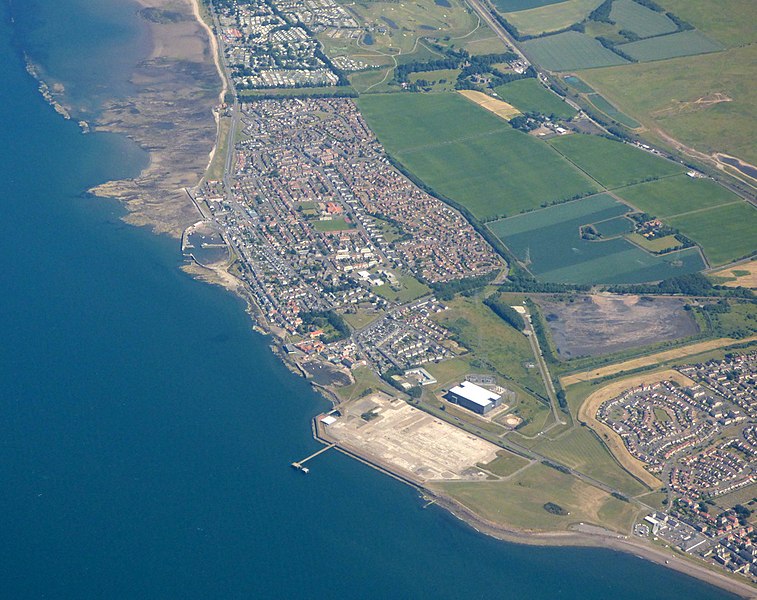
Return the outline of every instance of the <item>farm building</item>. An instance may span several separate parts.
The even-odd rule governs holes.
[[[494,408],[500,405],[502,397],[499,395],[473,383],[465,381],[449,390],[446,397],[451,402],[459,405],[478,414],[484,415]]]

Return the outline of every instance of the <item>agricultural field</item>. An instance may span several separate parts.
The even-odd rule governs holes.
[[[564,33],[526,41],[521,44],[521,48],[531,60],[546,69],[553,71],[570,71],[584,69],[590,69],[615,65],[627,64],[626,60],[605,47],[597,40],[585,34],[574,31],[569,31]]]
[[[634,229],[635,224],[631,219],[624,217],[614,217],[607,220],[592,224],[593,228],[604,238],[616,237],[624,234],[631,233]]]
[[[569,75],[564,77],[565,82],[572,87],[577,91],[581,93],[588,94],[594,93],[593,87],[592,88],[579,78],[573,75]]]
[[[641,127],[640,123],[621,112],[601,95],[596,93],[587,94],[587,98],[594,107],[612,119],[625,126],[631,129],[635,129]]]
[[[729,47],[738,47],[755,42],[754,13],[754,0],[659,0],[659,4],[694,26]]]
[[[647,135],[664,143],[670,142],[665,135],[704,153],[724,152],[753,164],[757,164],[757,147],[754,143],[754,127],[750,125],[757,122],[757,96],[753,92],[757,59],[757,31],[754,26],[754,0],[660,0],[660,4],[695,26],[708,37],[721,43],[729,49],[720,52],[643,64],[628,65],[621,68],[605,68],[582,72],[580,76],[621,110],[641,122],[648,130]]]
[[[637,233],[632,233],[627,235],[627,239],[632,242],[651,252],[660,253],[680,248],[683,244],[678,239],[675,235],[669,235],[658,238],[650,239],[643,236]]]
[[[408,80],[414,84],[420,81],[425,81],[431,89],[430,91],[437,92],[453,91],[457,78],[460,73],[460,69],[446,69],[444,70],[417,72],[412,73],[408,76]]]
[[[702,270],[705,266],[698,251],[693,248],[663,256],[651,255],[622,238],[594,241],[581,239],[580,226],[602,221],[623,215],[631,209],[605,193],[599,195],[490,223],[489,227],[528,268],[540,280],[563,283],[634,283],[657,280]]]
[[[486,220],[514,214],[596,191],[596,185],[546,144],[510,127],[508,123],[456,94],[393,94],[368,96],[359,99],[359,105],[369,124],[388,151],[408,169],[434,190],[466,207],[479,219]],[[550,172],[550,179],[542,176],[545,171]]]
[[[499,11],[504,13],[527,10],[560,3],[565,1],[563,0],[494,0],[493,4]]]
[[[513,9],[509,11],[503,10],[501,4],[513,4],[504,0],[496,0],[495,5],[504,15],[506,19],[518,29],[519,33],[527,35],[536,35],[565,28],[586,18],[604,0],[571,0],[555,3],[542,2],[538,5],[528,9]]]
[[[508,121],[521,113],[518,109],[508,103],[482,92],[474,90],[459,90],[459,94],[472,102],[504,120]]]
[[[459,94],[423,94],[399,93],[369,95],[358,99],[358,107],[372,129],[390,154],[395,154],[413,149],[418,149],[438,144],[447,143],[466,138],[473,138],[499,130],[511,130],[509,124],[484,110],[475,107]]]
[[[511,479],[504,481],[457,482],[432,483],[429,487],[442,491],[483,517],[496,523],[527,530],[567,530],[571,524],[580,522],[597,524],[612,530],[628,532],[633,523],[636,510],[631,504],[614,498],[609,494],[578,479],[541,464],[537,463],[522,471]],[[556,504],[569,513],[563,516],[554,514],[540,508],[548,502]]]
[[[645,39],[620,45],[617,47],[636,60],[643,62],[663,60],[672,58],[717,52],[723,49],[723,45],[696,30],[690,30],[653,38]]]
[[[663,13],[657,12],[639,4],[633,0],[614,0],[609,18],[616,22],[619,28],[631,31],[643,38],[671,33],[677,30],[677,25]]]
[[[725,188],[708,179],[696,179],[683,175],[676,176],[631,186],[617,191],[618,195],[634,207],[644,212],[662,219],[672,216],[710,208],[715,206],[742,201],[739,197]]]
[[[751,255],[757,248],[757,208],[745,202],[736,203],[720,206],[707,210],[681,215],[665,220],[688,237],[696,241],[702,248],[711,265],[721,265]]]
[[[496,88],[495,91],[500,98],[524,112],[538,112],[545,115],[554,115],[562,119],[570,119],[576,115],[576,111],[558,96],[546,88],[534,78],[529,78],[511,82]]]
[[[602,185],[610,189],[617,188],[648,180],[682,173],[683,169],[680,165],[660,158],[628,144],[597,136],[581,135],[579,134],[555,138],[549,142],[559,152]]]

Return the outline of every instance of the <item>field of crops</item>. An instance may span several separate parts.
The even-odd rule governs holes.
[[[640,123],[621,112],[614,106],[610,103],[602,96],[596,93],[590,93],[587,97],[596,108],[619,123],[633,129],[640,127]]]
[[[499,97],[524,112],[533,111],[548,115],[554,114],[563,119],[571,119],[577,112],[569,105],[552,92],[548,90],[535,79],[529,78],[512,82],[499,87],[495,90]]]
[[[677,30],[677,25],[663,13],[659,13],[639,4],[633,0],[615,0],[613,3],[610,18],[617,23],[620,29],[630,30],[643,38],[671,33]]]
[[[569,31],[564,33],[526,41],[521,46],[528,57],[546,69],[554,71],[566,71],[626,64],[626,60],[603,46],[595,39],[585,34],[573,31]]]
[[[498,10],[503,13],[533,9],[548,5],[556,4],[561,2],[564,0],[494,0],[493,3]]]
[[[703,269],[704,264],[697,250],[690,249],[661,257],[649,254],[622,238],[600,241],[588,241],[580,237],[580,226],[618,217],[631,210],[607,194],[599,195],[490,223],[490,228],[520,260],[526,262],[532,272],[539,280],[567,283],[633,283],[658,280]]]
[[[615,217],[607,220],[592,224],[595,230],[604,238],[613,237],[632,232],[634,229],[634,222],[630,219],[623,217]]]
[[[536,35],[565,28],[586,18],[591,11],[601,4],[603,0],[569,0],[557,3],[548,3],[542,2],[543,6],[538,6],[529,10],[521,10],[515,13],[516,9],[511,9],[511,13],[500,8],[500,5],[508,0],[496,0],[495,3],[501,12],[506,12],[505,16],[509,22],[516,26],[521,34]]]
[[[389,152],[408,169],[434,190],[470,209],[476,217],[485,220],[502,217],[596,191],[596,185],[548,145],[511,127],[508,123],[456,94],[405,94],[369,95],[358,100],[360,107],[369,124]]]
[[[549,142],[562,154],[601,184],[611,189],[625,186],[651,179],[673,175],[683,172],[683,168],[677,164],[657,157],[630,145],[600,137],[577,134],[555,138]]]
[[[597,190],[597,186],[545,144],[512,128],[454,143],[444,143],[414,151],[398,153],[396,157],[410,170],[436,191],[469,208],[478,219],[486,220],[512,215],[550,203],[562,201]]]
[[[633,58],[639,61],[652,61],[721,51],[725,46],[709,38],[699,31],[691,30],[638,41],[620,45],[618,48]]]
[[[682,233],[700,244],[711,265],[721,265],[750,254],[756,249],[755,236],[757,229],[757,209],[744,201],[721,206],[709,210],[691,213],[666,220],[672,225],[679,229]]]
[[[656,181],[639,184],[617,191],[618,195],[635,207],[656,217],[663,218],[708,208],[740,200],[738,196],[712,181],[705,179],[693,179],[685,175],[681,175]]]
[[[359,109],[389,153],[394,154],[412,149],[468,138],[473,138],[499,129],[510,130],[510,124],[485,110],[475,107],[467,100],[456,93],[444,94],[424,94],[398,93],[396,94],[379,94],[364,96],[358,100]]]

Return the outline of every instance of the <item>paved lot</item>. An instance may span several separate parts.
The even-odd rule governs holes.
[[[488,463],[496,458],[497,447],[427,414],[400,400],[393,400],[379,396],[372,396],[352,404],[336,422],[328,427],[328,436],[384,463],[406,471],[423,481],[438,479],[450,480],[459,479],[479,479],[484,476],[476,469],[470,469],[477,463]],[[368,413],[378,415],[367,420],[360,416]]]

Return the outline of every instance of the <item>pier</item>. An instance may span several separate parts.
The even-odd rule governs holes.
[[[332,443],[322,448],[311,455],[299,461],[294,462],[290,465],[294,468],[301,471],[306,474],[309,473],[309,468],[304,466],[306,462],[311,460],[321,454],[336,446],[336,443]]]

